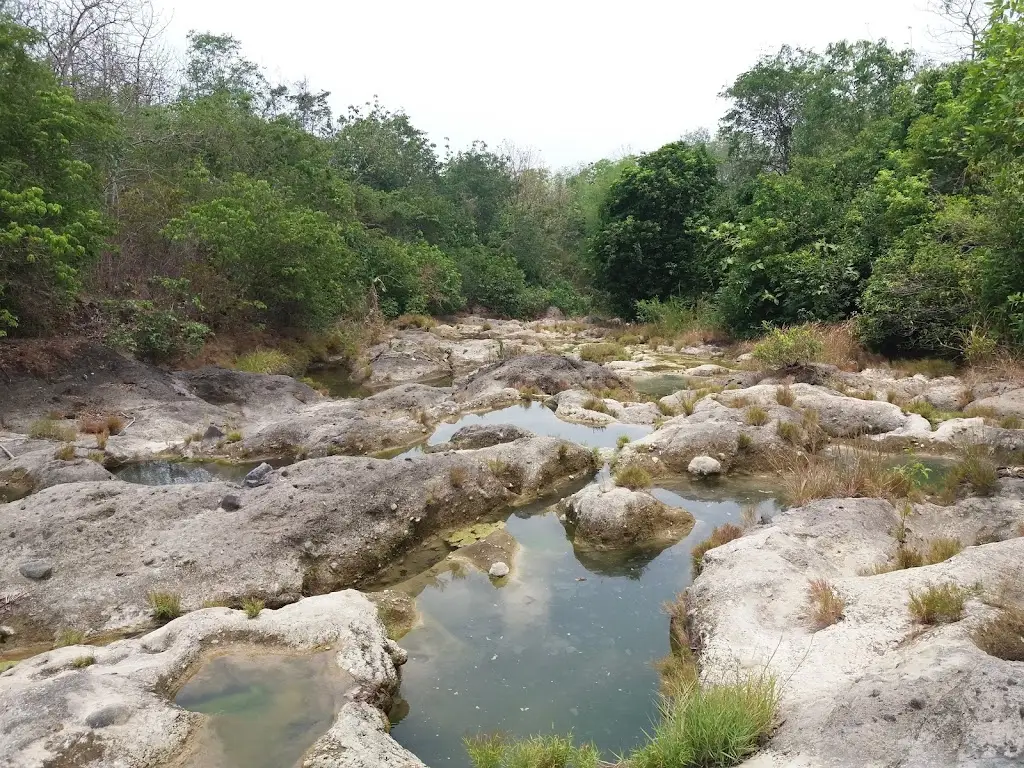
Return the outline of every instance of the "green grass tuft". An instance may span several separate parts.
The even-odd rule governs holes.
[[[242,608],[249,619],[253,619],[257,618],[265,607],[265,603],[263,600],[256,598],[246,598],[242,604]]]
[[[474,768],[597,768],[600,762],[599,751],[591,744],[575,746],[571,736],[536,736],[521,740],[514,740],[500,734],[465,737],[464,744]]]
[[[85,640],[86,636],[84,632],[80,630],[70,628],[66,628],[59,631],[56,636],[54,647],[57,648],[83,644]]]
[[[83,669],[95,663],[95,657],[90,655],[88,656],[82,656],[75,658],[72,662],[72,667],[76,669]]]
[[[767,411],[759,406],[754,405],[747,408],[745,416],[746,422],[752,426],[762,426],[768,423],[769,419],[769,415]]]
[[[845,602],[830,583],[825,578],[810,580],[808,588],[808,597],[810,605],[810,617],[812,625],[815,630],[821,630],[838,622],[843,618],[845,607]]]
[[[618,449],[621,449],[630,443],[630,438],[626,435],[620,435],[616,442]]]
[[[972,639],[979,648],[990,655],[1008,661],[1024,662],[1024,610],[1014,608],[1002,610],[995,616],[979,625],[971,634]]]
[[[54,455],[54,459],[65,461],[72,461],[75,457],[75,447],[73,443],[64,443],[55,450]]]
[[[605,414],[609,414],[609,409],[603,400],[591,397],[587,399],[583,404],[584,409]]]
[[[620,344],[608,342],[601,342],[582,345],[579,350],[579,355],[582,360],[598,363],[604,363],[616,360],[628,360],[632,358],[624,347]]]
[[[914,619],[923,624],[950,623],[958,621],[962,618],[965,604],[971,591],[952,583],[937,586],[932,585],[919,592],[911,591],[909,610]]]
[[[29,436],[36,439],[47,439],[57,441],[64,443],[73,442],[77,437],[78,432],[75,425],[51,419],[40,419],[31,424],[29,430]]]
[[[795,445],[800,445],[802,438],[802,431],[799,425],[792,422],[780,421],[777,425],[777,433],[781,439],[790,444]]]
[[[776,400],[779,405],[787,407],[792,407],[795,401],[795,396],[789,386],[779,386],[776,390]]]
[[[175,593],[154,591],[147,594],[147,601],[151,610],[151,615],[153,619],[159,622],[168,622],[178,617],[182,614],[181,604],[179,595]]]
[[[651,487],[652,479],[649,473],[642,468],[634,465],[617,470],[614,475],[615,483],[620,486],[635,490]]]
[[[280,350],[261,348],[236,358],[231,366],[237,370],[252,373],[280,375],[291,375],[299,373],[296,361]]]

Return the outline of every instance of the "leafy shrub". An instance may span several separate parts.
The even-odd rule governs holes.
[[[640,467],[633,465],[617,470],[614,475],[615,483],[620,486],[628,488],[632,490],[637,490],[650,487],[652,483],[652,479],[650,475],[647,471]]]
[[[77,436],[77,429],[73,426],[60,421],[49,419],[40,419],[31,424],[29,430],[29,436],[38,439],[46,439],[64,442],[73,442]]]
[[[703,566],[703,557],[705,553],[739,538],[743,535],[743,530],[734,524],[726,523],[714,529],[709,537],[700,543],[691,552],[694,578],[699,575]]]
[[[207,325],[190,319],[172,309],[159,309],[152,301],[146,300],[107,301],[107,307],[111,309],[117,319],[106,340],[113,346],[121,350],[155,362],[197,355],[211,331]]]
[[[786,329],[770,327],[766,336],[756,344],[752,352],[754,359],[766,366],[773,368],[782,368],[807,364],[819,360],[823,352],[823,344],[809,327],[795,327]]]
[[[421,314],[405,314],[396,318],[393,323],[397,328],[401,329],[418,328],[416,329],[428,330],[436,326],[436,321],[431,317]]]
[[[919,592],[911,591],[909,609],[912,616],[922,624],[949,623],[958,621],[962,618],[964,606],[971,591],[952,583],[947,583],[939,586],[932,585]]]

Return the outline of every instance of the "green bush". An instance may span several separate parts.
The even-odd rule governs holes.
[[[768,333],[761,341],[756,344],[752,352],[754,359],[766,366],[773,368],[780,368],[803,365],[819,360],[824,352],[823,344],[811,328],[805,327],[795,327],[786,329],[776,328],[769,328]]]

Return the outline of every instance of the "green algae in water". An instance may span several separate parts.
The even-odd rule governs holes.
[[[499,591],[485,573],[470,569],[457,575],[444,573],[424,586],[415,584],[422,622],[401,640],[411,657],[403,668],[400,697],[392,711],[393,737],[429,765],[470,766],[461,741],[463,736],[502,731],[515,737],[572,732],[578,742],[593,741],[608,761],[640,744],[657,719],[658,677],[652,663],[669,652],[668,620],[660,607],[690,584],[690,549],[723,522],[741,523],[744,507],[756,505],[758,514],[770,515],[777,508],[770,495],[760,492],[759,481],[721,483],[718,487],[681,480],[660,483],[651,492],[665,503],[686,508],[698,520],[690,536],[663,551],[634,551],[596,562],[578,558],[559,518],[534,507],[521,509],[507,520],[507,529],[521,545],[513,574]]]
[[[504,528],[504,523],[500,522],[492,523],[479,523],[448,534],[445,538],[446,543],[455,548],[462,548],[470,545],[485,538],[495,532]]]
[[[205,664],[177,695],[175,703],[185,709],[209,716],[208,726],[200,738],[198,747],[187,764],[193,768],[284,768],[297,764],[307,749],[329,729],[341,704],[344,693],[351,681],[335,666],[331,652],[307,656],[261,655],[257,656],[239,655],[218,657]]]

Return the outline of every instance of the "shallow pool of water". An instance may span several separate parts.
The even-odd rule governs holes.
[[[511,424],[528,430],[538,435],[562,438],[590,448],[614,448],[622,435],[633,441],[653,432],[653,427],[644,425],[615,424],[604,427],[589,426],[567,422],[557,417],[551,409],[538,402],[526,402],[490,412],[479,414],[466,414],[453,423],[447,423],[439,425],[427,441],[428,446],[446,442],[460,429],[469,425],[490,425]],[[399,458],[422,453],[422,448],[418,447],[398,454]]]
[[[162,461],[157,460],[128,464],[114,471],[115,476],[122,481],[146,485],[163,485],[204,483],[218,481],[241,482],[252,469],[259,465],[259,462],[238,464],[214,462]],[[290,461],[283,459],[267,462],[275,466],[285,466]]]
[[[522,547],[512,575],[503,585],[472,569],[440,573],[436,578],[409,582],[425,620],[400,641],[411,657],[402,674],[401,699],[393,714],[393,736],[429,765],[469,766],[461,738],[483,732],[503,731],[515,736],[573,732],[577,739],[596,743],[608,760],[640,743],[656,717],[657,676],[652,663],[669,652],[668,622],[660,607],[690,584],[690,549],[715,526],[727,521],[739,522],[747,505],[768,516],[777,508],[771,496],[760,491],[758,481],[743,484],[696,485],[682,478],[652,491],[663,502],[687,508],[698,521],[689,537],[664,551],[600,556],[575,551],[556,515],[525,508],[508,519],[508,529]]]
[[[638,392],[659,398],[664,397],[689,388],[687,378],[678,374],[668,374],[634,380],[633,385]]]
[[[177,695],[175,703],[185,709],[206,714],[209,718],[193,756],[185,764],[191,768],[286,768],[297,765],[305,751],[329,729],[342,702],[344,693],[351,683],[333,662],[330,652],[307,656],[261,655],[257,656],[232,655],[216,658],[205,664]]]
[[[365,382],[353,380],[351,373],[347,366],[336,366],[332,365],[308,371],[306,376],[316,387],[325,390],[331,398],[365,398],[385,390],[388,386],[369,387]],[[440,387],[448,387],[452,385],[453,377],[449,376],[435,379],[425,380],[419,383],[429,386]]]

